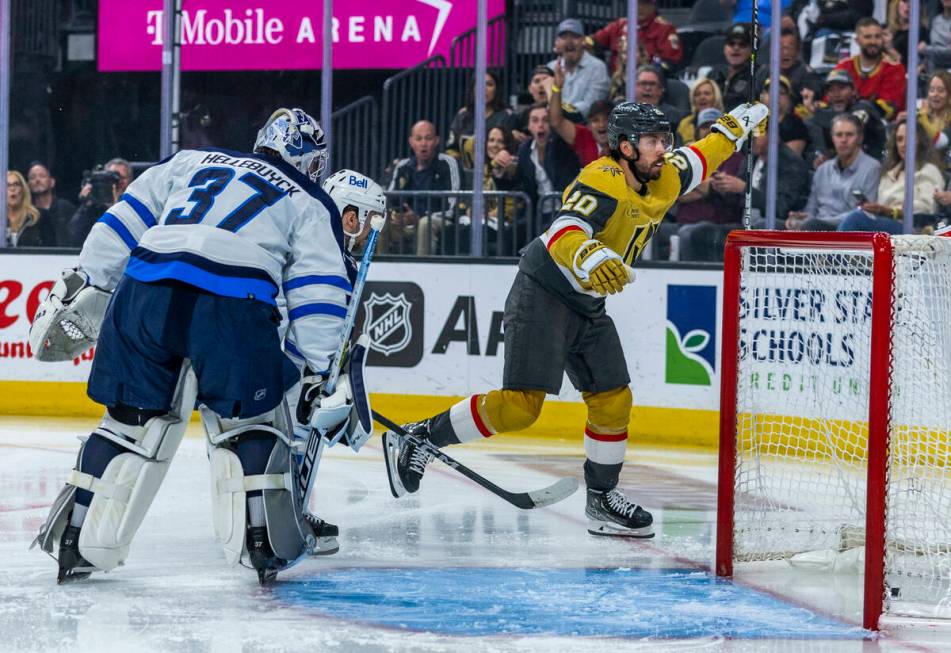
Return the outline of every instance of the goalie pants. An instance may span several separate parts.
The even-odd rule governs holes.
[[[469,397],[431,419],[432,442],[441,446],[487,437],[499,432],[516,431],[532,426],[540,413],[546,393],[558,394],[565,372],[573,386],[581,392],[588,411],[584,440],[587,459],[584,468],[586,483],[590,489],[607,490],[616,486],[624,458],[632,399],[629,374],[617,330],[609,316],[587,317],[576,312],[530,277],[519,271],[507,298],[503,317],[505,353],[502,389]]]

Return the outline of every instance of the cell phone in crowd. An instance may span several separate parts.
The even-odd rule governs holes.
[[[867,199],[864,194],[861,190],[853,190],[852,195],[858,204],[861,204],[867,202]]]

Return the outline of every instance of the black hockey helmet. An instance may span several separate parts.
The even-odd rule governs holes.
[[[672,132],[670,122],[664,114],[655,106],[650,104],[633,102],[625,102],[617,105],[611,112],[609,116],[607,129],[608,145],[611,150],[618,150],[621,140],[627,140],[636,146],[639,134],[648,133],[668,133]]]

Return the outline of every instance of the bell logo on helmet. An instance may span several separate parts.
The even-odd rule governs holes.
[[[348,184],[351,186],[355,186],[360,188],[367,189],[369,180],[368,178],[359,178],[353,174],[348,177]]]

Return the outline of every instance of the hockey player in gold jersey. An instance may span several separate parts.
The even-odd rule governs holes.
[[[653,537],[652,515],[616,489],[625,453],[632,400],[629,375],[617,329],[605,311],[605,295],[619,292],[635,278],[631,267],[676,199],[696,187],[743,144],[751,132],[769,113],[763,104],[744,104],[718,119],[707,138],[671,152],[671,124],[654,105],[624,102],[613,109],[607,126],[610,154],[588,164],[563,193],[563,205],[551,226],[526,247],[505,305],[503,388],[467,398],[442,413],[405,427],[407,431],[440,447],[527,428],[538,418],[546,393],[558,394],[564,373],[581,393],[588,410],[584,436],[588,529],[592,534]],[[431,456],[390,430],[383,437],[390,487],[395,497],[416,491]]]

